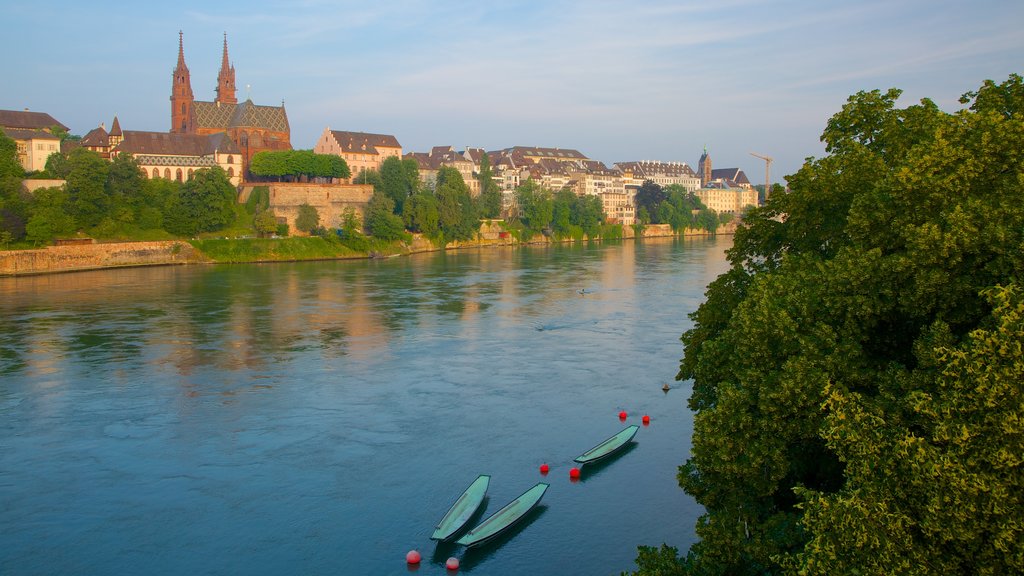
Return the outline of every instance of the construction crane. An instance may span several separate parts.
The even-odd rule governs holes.
[[[771,189],[770,178],[770,167],[773,160],[771,157],[751,152],[750,154],[755,157],[762,159],[766,162],[766,170],[765,187],[764,198],[766,202],[770,194]]]

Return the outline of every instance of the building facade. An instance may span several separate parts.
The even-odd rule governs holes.
[[[0,130],[8,137],[15,141],[18,159],[24,170],[28,172],[40,171],[44,169],[49,155],[60,151],[60,137],[54,134],[55,128],[68,132],[68,128],[53,118],[50,114],[25,110],[21,111],[0,110]]]
[[[332,130],[328,127],[324,130],[313,149],[314,153],[336,155],[345,160],[349,167],[352,175],[351,182],[358,182],[359,174],[367,169],[379,170],[383,161],[389,157],[402,157],[402,147],[395,136],[389,135]]]

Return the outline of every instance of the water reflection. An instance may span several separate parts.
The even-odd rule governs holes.
[[[149,364],[172,365],[182,377],[193,374],[197,367],[212,366],[223,370],[258,369],[310,351],[327,358],[388,359],[390,345],[409,328],[434,338],[459,338],[469,341],[518,323],[522,317],[534,318],[537,331],[570,329],[625,331],[635,308],[645,303],[624,300],[619,292],[646,278],[637,274],[637,263],[659,246],[648,241],[633,250],[622,250],[612,243],[598,250],[582,245],[505,248],[457,253],[438,253],[381,261],[119,269],[52,276],[0,279],[0,307],[6,324],[0,336],[0,373],[51,374],[73,361],[96,369],[140,359]],[[610,315],[604,323],[587,326],[563,313],[563,301],[582,297]],[[444,332],[442,316],[458,316],[458,332]],[[480,316],[495,307],[489,324],[480,323]],[[642,274],[656,279],[658,270],[649,268]]]

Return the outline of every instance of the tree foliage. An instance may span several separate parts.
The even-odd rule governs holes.
[[[395,214],[402,214],[406,200],[418,190],[419,181],[418,165],[414,159],[403,160],[396,156],[390,156],[383,161],[379,173],[379,183],[375,183],[375,190],[383,193],[390,197],[395,204]]]
[[[668,195],[661,186],[650,180],[645,180],[637,191],[635,197],[635,202],[638,212],[641,208],[648,214],[651,219],[649,223],[656,224],[664,223],[658,219],[658,207],[667,199]]]
[[[191,236],[203,232],[212,232],[222,229],[232,222],[234,218],[235,190],[223,169],[219,167],[197,170],[191,179],[169,198],[164,214],[165,229],[171,233],[183,236]]]
[[[262,151],[255,153],[248,169],[252,174],[261,177],[292,180],[302,177],[311,178],[350,178],[350,170],[346,162],[341,158],[335,155],[315,153],[311,150],[284,150],[282,151]]]
[[[310,233],[319,226],[320,222],[319,214],[316,208],[304,202],[298,209],[298,214],[295,221],[295,228],[306,233]]]
[[[402,219],[394,213],[394,201],[386,194],[382,192],[375,192],[369,201],[366,211],[366,227],[371,235],[378,239],[387,241],[398,240],[407,240],[408,236],[404,229]]]
[[[550,191],[541,187],[536,181],[529,179],[516,188],[516,200],[518,208],[518,220],[523,226],[525,237],[528,238],[549,229],[554,217],[554,204],[552,195]]]
[[[491,219],[497,218],[501,217],[502,201],[501,190],[493,178],[493,172],[490,165],[490,160],[487,153],[483,153],[481,158],[478,176],[480,183],[480,201],[481,217]]]
[[[110,165],[98,153],[84,148],[77,148],[70,153],[68,160],[68,174],[66,180],[66,186],[70,208],[79,226],[85,228],[90,228],[99,224],[102,219],[110,213],[112,204],[106,189],[106,182]]]
[[[454,167],[442,166],[438,172],[435,194],[437,199],[438,213],[438,226],[446,241],[457,240],[468,240],[473,238],[479,229],[480,223],[476,206],[470,194],[469,189],[460,173]]]
[[[678,379],[694,379],[690,408],[696,411],[692,455],[680,469],[679,483],[707,509],[696,528],[700,539],[684,558],[669,564],[663,555],[641,554],[640,573],[740,574],[792,573],[811,574],[1003,574],[1024,572],[1024,525],[1019,518],[1024,492],[1024,408],[1021,384],[1024,301],[1019,284],[1024,262],[1024,85],[1016,74],[1000,85],[989,82],[963,99],[968,109],[946,114],[927,99],[901,110],[895,107],[898,90],[859,92],[828,123],[822,137],[828,156],[809,160],[789,181],[790,192],[773,194],[765,206],[749,212],[728,255],[733,268],[709,285],[706,302],[691,316],[695,325],[682,336],[685,348]]]

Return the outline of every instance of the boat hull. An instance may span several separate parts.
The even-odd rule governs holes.
[[[460,538],[456,543],[470,548],[483,544],[496,538],[520,520],[538,504],[549,486],[545,483],[538,483],[494,514],[490,516]]]
[[[449,540],[460,531],[479,509],[484,499],[489,483],[490,475],[480,475],[459,497],[437,525],[431,539],[441,541]]]
[[[582,465],[593,463],[608,457],[620,450],[632,440],[636,433],[639,427],[635,425],[631,425],[575,458],[573,461]]]

